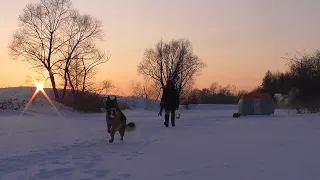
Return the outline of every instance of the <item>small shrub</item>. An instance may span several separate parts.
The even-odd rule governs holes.
[[[67,91],[66,95],[62,102],[65,105],[72,108],[76,111],[87,113],[98,113],[105,112],[105,102],[106,98],[102,95],[96,93],[90,92],[83,92],[79,91],[75,93],[70,92],[72,91]],[[121,110],[130,109],[130,106],[124,102],[118,100],[118,105]]]
[[[21,101],[18,101],[20,100],[16,98],[14,99],[9,99],[0,101],[0,109],[6,110],[10,109],[8,110],[18,110],[22,108],[26,105],[27,102],[25,100]]]
[[[290,90],[289,94],[289,98],[288,107],[289,111],[294,111],[298,114],[315,113],[316,113],[320,112],[320,96],[315,94],[314,95],[310,95],[310,97],[308,98],[303,97],[302,94],[299,93],[299,89],[296,89],[292,94],[293,90]]]
[[[77,111],[88,113],[95,113],[102,112],[102,110],[100,110],[104,108],[104,101],[103,97],[98,94],[89,92],[77,92],[74,94],[68,93],[64,99],[63,102],[63,104],[72,108]]]

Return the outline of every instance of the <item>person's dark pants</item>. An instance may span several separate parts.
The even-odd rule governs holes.
[[[167,128],[169,124],[169,116],[171,113],[171,125],[174,126],[175,126],[175,109],[165,109],[165,120],[164,124]]]

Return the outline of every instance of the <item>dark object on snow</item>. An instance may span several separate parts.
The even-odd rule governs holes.
[[[241,114],[239,113],[234,113],[233,116],[235,118],[239,118]]]
[[[158,114],[162,114],[162,110],[165,109],[165,120],[164,124],[167,128],[169,124],[169,114],[171,114],[171,125],[174,126],[175,126],[175,112],[177,108],[178,110],[179,104],[179,93],[177,89],[176,89],[173,81],[171,80],[170,79],[167,83],[166,87],[164,88],[163,93],[161,100],[161,104],[162,104],[160,111],[161,113]]]
[[[136,126],[134,122],[131,122],[126,125],[131,128],[135,128]]]

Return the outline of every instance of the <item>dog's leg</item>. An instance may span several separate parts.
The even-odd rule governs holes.
[[[109,143],[113,143],[114,141],[114,137],[116,130],[117,129],[113,126],[111,126],[111,130],[110,135],[111,138],[109,139]]]
[[[119,133],[121,137],[120,142],[120,143],[124,143],[123,137],[124,137],[126,125],[127,124],[123,125],[122,126],[119,130]]]
[[[106,118],[107,130],[107,131],[110,135],[111,132],[111,125],[110,120],[107,116]]]
[[[111,131],[111,124],[107,123],[107,131],[110,135]]]

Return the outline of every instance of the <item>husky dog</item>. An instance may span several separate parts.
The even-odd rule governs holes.
[[[106,116],[106,120],[108,132],[109,133],[111,138],[109,141],[109,143],[113,143],[115,133],[118,131],[121,137],[121,138],[120,142],[123,143],[123,139],[125,132],[127,132],[135,130],[136,126],[134,122],[131,122],[127,124],[126,116],[124,115],[118,106],[117,99],[115,96],[113,100],[108,96],[106,102],[105,101]]]

